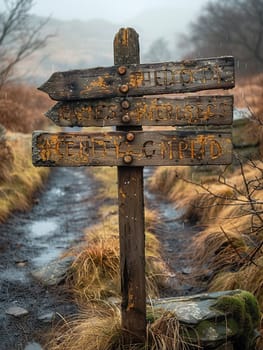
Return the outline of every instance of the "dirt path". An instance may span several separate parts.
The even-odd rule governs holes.
[[[0,350],[23,350],[28,343],[39,340],[40,335],[47,330],[54,318],[68,315],[76,312],[76,307],[60,292],[59,287],[55,289],[44,287],[36,282],[31,275],[32,271],[47,264],[76,241],[79,241],[82,234],[82,230],[96,220],[96,207],[93,201],[96,189],[94,182],[85,173],[85,169],[55,168],[48,182],[46,190],[39,198],[39,203],[28,213],[17,213],[5,224],[0,226],[0,245],[1,249],[0,272]],[[29,315],[18,317],[7,314],[9,307],[23,307]]]
[[[80,240],[84,228],[95,223],[98,219],[97,210],[99,203],[95,202],[96,184],[87,174],[86,170],[82,168],[56,168],[52,172],[45,191],[40,197],[37,205],[28,213],[17,213],[5,224],[0,226],[0,287],[0,350],[26,350],[26,345],[35,342],[41,342],[41,336],[48,330],[55,319],[76,313],[78,308],[65,295],[61,287],[45,287],[32,278],[32,271],[46,265],[69,247]],[[191,279],[191,253],[187,250],[195,232],[192,228],[184,226],[178,220],[179,214],[171,204],[149,192],[146,184],[145,189],[146,205],[159,211],[159,223],[156,229],[156,234],[163,245],[163,256],[171,270],[170,287],[162,291],[162,296],[171,296],[192,294],[201,291],[200,285],[193,286]],[[6,313],[12,307],[21,307],[29,313],[24,316],[17,317]],[[151,171],[145,170],[145,180],[151,175]],[[28,349],[39,349],[39,347],[29,347]]]
[[[192,262],[192,256],[191,245],[194,237],[198,232],[198,228],[192,227],[188,224],[185,224],[180,220],[181,212],[176,209],[173,203],[170,202],[163,197],[157,194],[151,193],[148,188],[146,181],[145,190],[145,204],[150,209],[156,210],[159,215],[159,222],[155,228],[155,233],[161,243],[163,255],[162,256],[170,271],[170,275],[168,280],[169,287],[160,291],[161,297],[180,296],[190,295],[204,291],[204,285],[200,278],[194,277],[194,271],[195,269]],[[151,175],[152,170],[149,169],[145,171],[146,179]]]

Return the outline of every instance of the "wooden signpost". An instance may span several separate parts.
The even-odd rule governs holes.
[[[59,126],[78,126],[82,127],[95,126],[116,126],[116,131],[91,133],[73,132],[50,133],[37,131],[33,133],[33,163],[37,166],[118,166],[118,172],[120,255],[120,261],[122,302],[121,309],[123,330],[128,338],[135,341],[144,341],[146,333],[145,251],[144,218],[143,167],[157,165],[210,165],[230,164],[232,160],[232,142],[230,129],[233,117],[233,97],[228,95],[189,96],[172,98],[168,96],[161,97],[156,95],[214,89],[225,89],[234,87],[234,57],[224,57],[152,64],[140,64],[138,35],[132,28],[120,29],[114,40],[114,66],[110,67],[54,73],[51,77],[40,89],[49,94],[51,98],[60,101],[46,115]],[[177,130],[171,131],[155,130],[143,131],[142,126],[175,126]]]

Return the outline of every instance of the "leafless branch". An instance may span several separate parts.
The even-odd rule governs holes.
[[[5,12],[0,14],[0,88],[11,78],[14,73],[14,69],[16,65],[36,51],[45,46],[51,35],[41,36],[42,29],[47,23],[48,19],[42,21],[38,24],[34,23],[29,13],[33,5],[33,0],[4,0],[5,8]]]
[[[194,184],[198,188],[200,188],[201,192],[208,194],[211,200],[205,200],[205,205],[201,201],[194,206],[202,209],[211,207],[224,206],[237,207],[240,209],[237,214],[228,218],[224,217],[220,218],[223,220],[232,219],[246,218],[248,225],[247,232],[243,232],[243,235],[246,235],[252,239],[254,247],[247,253],[244,259],[233,245],[224,227],[221,225],[221,230],[240,259],[241,265],[251,263],[255,264],[254,260],[261,251],[263,244],[261,237],[261,233],[263,232],[263,201],[260,196],[260,194],[263,188],[263,163],[250,160],[244,164],[240,158],[241,157],[236,156],[236,161],[240,170],[240,177],[242,182],[237,184],[233,184],[227,172],[227,166],[224,170],[218,177],[218,183],[225,187],[231,191],[226,191],[226,195],[216,191],[211,187],[202,183],[197,183],[182,176],[178,175],[179,178],[188,183]],[[253,176],[247,174],[248,168],[254,169],[253,172]]]
[[[225,54],[231,54],[235,56],[241,64],[244,73],[247,66],[248,60],[250,65],[250,71],[262,71],[263,57],[263,0],[217,0],[208,2],[203,9],[202,14],[192,23],[190,33],[184,40],[188,47],[191,45],[191,52],[196,55],[203,56],[209,54],[215,56]]]

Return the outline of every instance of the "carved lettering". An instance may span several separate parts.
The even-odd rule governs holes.
[[[74,142],[72,141],[65,141],[66,151],[65,153],[67,157],[75,156],[74,155],[73,151],[72,149],[74,145]]]
[[[146,157],[147,158],[152,158],[155,153],[155,149],[152,147],[154,143],[153,141],[148,141],[144,142],[143,146],[142,151]]]
[[[180,79],[181,83],[185,84],[192,83],[193,81],[193,72],[189,69],[182,69],[180,73]]]
[[[101,133],[89,134],[62,134],[40,135],[37,141],[38,155],[42,162],[57,163],[61,163],[70,165],[87,163],[93,165],[103,164],[116,165],[122,160],[123,156],[128,154],[132,155],[134,159],[151,164],[156,161],[156,165],[160,162],[170,165],[183,161],[196,162],[200,161],[213,162],[223,157],[226,147],[231,150],[227,144],[231,145],[231,140],[226,140],[224,136],[220,135],[215,137],[213,134],[205,135],[193,135],[185,136],[175,132],[170,133],[166,131],[161,133],[151,132],[135,132],[135,138],[133,142],[126,141],[126,133],[120,132]]]
[[[174,69],[173,70],[169,69],[146,71],[133,73],[130,76],[130,85],[134,87],[142,86],[149,87],[162,86],[166,87],[177,84],[182,84],[184,85],[196,83],[206,84],[208,82],[214,81],[219,84],[221,80],[221,73],[219,68],[216,65],[212,67],[204,67],[193,69],[183,67],[180,70]]]
[[[187,141],[180,141],[178,147],[179,159],[184,159],[185,157],[184,150],[185,152],[188,148],[189,144]],[[191,155],[192,157],[192,154]]]
[[[214,140],[212,140],[210,144],[210,153],[211,159],[216,159],[222,155],[222,147],[219,143],[218,141]]]
[[[82,102],[76,101],[68,103],[59,103],[46,114],[60,126],[106,126],[123,125],[122,117],[127,114],[132,125],[199,125],[206,124],[221,125],[226,124],[230,125],[232,123],[233,109],[233,100],[232,96],[225,97],[221,96],[203,96],[201,97],[193,97],[170,99],[172,98],[128,98],[128,108],[122,106],[123,99],[117,98],[114,100],[96,101],[88,101]],[[166,73],[160,71],[159,73],[149,72],[149,80],[153,74],[159,84],[166,84],[170,78]],[[189,79],[186,69],[183,80]]]

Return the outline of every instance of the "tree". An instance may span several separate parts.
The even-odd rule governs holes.
[[[247,69],[248,73],[253,72],[262,71],[263,65],[263,0],[218,0],[214,1],[210,1],[203,10],[203,13],[198,17],[196,21],[191,24],[190,30],[190,34],[183,38],[185,45],[190,43],[192,49],[192,53],[199,56],[206,56],[227,54],[235,56],[238,61],[238,65],[243,74]]]
[[[146,55],[146,60],[153,62],[161,62],[170,60],[171,56],[171,54],[168,48],[168,45],[166,40],[162,38],[158,38],[152,43]]]
[[[17,65],[20,62],[37,50],[45,46],[49,36],[41,37],[41,31],[47,21],[47,20],[37,23],[33,21],[29,13],[33,5],[33,0],[3,0],[5,10],[0,13],[0,88],[2,88],[5,83],[11,79],[14,73],[14,69]]]

